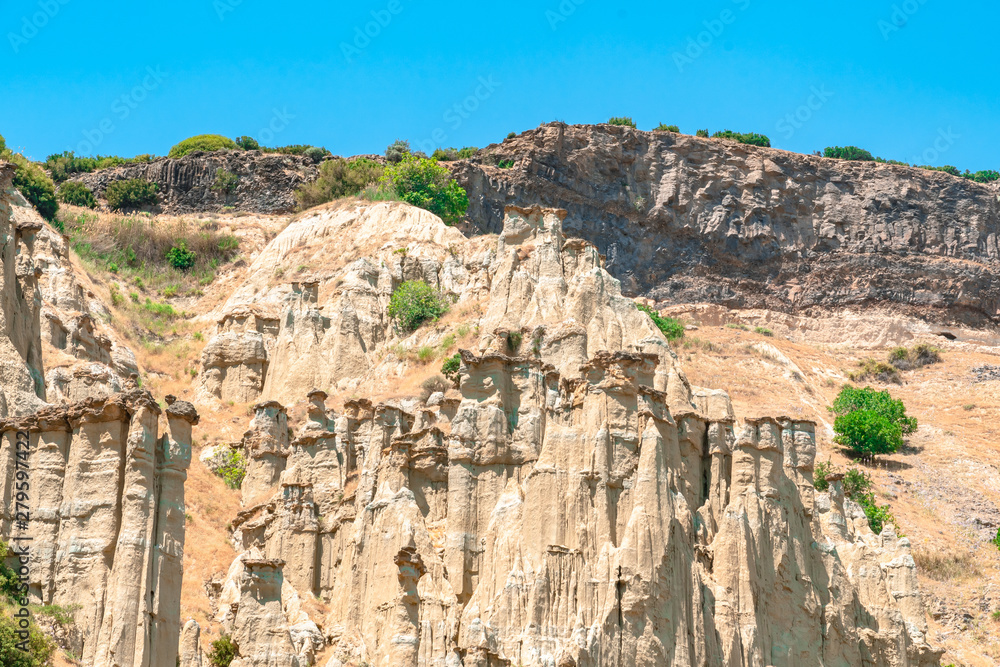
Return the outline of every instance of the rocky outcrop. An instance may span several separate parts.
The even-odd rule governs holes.
[[[193,619],[189,619],[182,629],[180,641],[179,656],[179,667],[203,667],[200,638],[200,625]]]
[[[880,306],[934,320],[979,325],[1000,322],[1000,284],[995,276],[1000,262],[1000,206],[995,188],[937,172],[888,165],[840,161],[672,133],[654,133],[613,126],[571,126],[553,122],[483,150],[473,159],[450,164],[470,196],[469,221],[479,231],[500,232],[508,206],[543,205],[567,210],[566,234],[594,243],[629,295],[653,298],[659,303],[715,303],[734,308],[757,308],[806,314],[815,309],[859,309]],[[513,168],[501,169],[498,162],[512,160]]]
[[[0,416],[25,414],[41,406],[45,397],[45,390],[42,363],[40,312],[41,304],[38,282],[40,272],[33,260],[35,237],[42,228],[41,221],[22,221],[15,216],[13,206],[19,195],[12,187],[11,183],[15,169],[12,164],[0,162],[0,229],[2,269],[0,276]]]
[[[816,441],[813,423],[789,418],[751,418],[738,423],[726,393],[691,387],[663,335],[621,295],[593,247],[563,238],[559,210],[510,209],[495,253],[469,283],[487,286],[478,352],[462,350],[459,389],[431,402],[348,400],[338,415],[326,408],[324,391],[311,391],[303,424],[289,428],[289,412],[276,402],[260,403],[243,445],[250,461],[243,488],[245,509],[233,522],[233,541],[242,553],[230,572],[219,607],[246,667],[310,664],[293,630],[303,622],[296,596],[314,596],[330,601],[322,632],[334,651],[330,664],[453,665],[713,665],[789,667],[804,664],[926,667],[938,664],[940,652],[930,645],[908,544],[888,530],[878,537],[835,482],[832,494],[816,494],[812,484]]]
[[[192,405],[168,398],[169,405],[164,414],[149,393],[130,386],[126,392],[65,406],[44,407],[30,416],[1,420],[0,478],[4,480],[2,533],[30,536],[33,555],[29,592],[34,602],[68,609],[84,639],[80,659],[85,666],[175,667],[180,631],[180,595],[185,534],[184,484],[191,455],[191,431],[198,418]],[[12,513],[16,471],[24,451],[29,451],[31,486],[27,532]],[[26,438],[27,449],[17,443]]]
[[[139,179],[157,183],[159,198],[158,210],[168,213],[186,213],[202,211],[216,211],[227,205],[238,210],[265,213],[282,213],[294,210],[296,203],[294,192],[299,186],[316,178],[318,174],[318,165],[308,158],[302,156],[266,153],[258,151],[230,151],[225,150],[207,153],[198,151],[181,158],[158,158],[148,163],[129,164],[82,175],[76,178],[92,190],[98,198],[103,199],[105,189],[112,182],[128,179]],[[217,172],[220,168],[237,176],[238,181],[232,193],[213,189]]]

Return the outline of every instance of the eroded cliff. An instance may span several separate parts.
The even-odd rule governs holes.
[[[453,163],[455,176],[470,194],[469,222],[475,230],[499,232],[507,206],[541,204],[567,210],[566,234],[592,242],[607,259],[607,267],[631,295],[650,297],[661,303],[713,303],[735,308],[759,308],[804,314],[825,309],[857,310],[881,307],[933,320],[978,325],[996,323],[1000,317],[1000,285],[996,278],[1000,216],[997,189],[938,172],[874,163],[848,162],[666,132],[644,132],[617,126],[572,126],[553,122],[483,150],[471,160]]]
[[[275,400],[256,404],[251,428],[237,446],[249,459],[242,489],[245,509],[233,523],[233,540],[242,553],[219,586],[218,619],[238,644],[239,666],[309,666],[320,639],[334,648],[329,665],[618,665],[936,665],[941,652],[930,646],[909,543],[889,530],[873,535],[859,507],[844,499],[837,479],[830,494],[817,494],[811,485],[817,444],[813,422],[785,417],[736,420],[726,393],[691,387],[663,335],[621,293],[593,246],[563,238],[563,211],[510,208],[496,248],[476,263],[454,248],[472,288],[457,289],[457,307],[474,293],[480,304],[478,351],[462,351],[459,388],[421,401],[350,399],[339,413],[328,408],[326,391],[312,391],[300,424]],[[300,601],[307,595],[329,600],[326,618],[308,618]],[[394,366],[374,363],[367,383]],[[369,216],[364,228],[388,229]],[[393,251],[389,236],[375,246]]]

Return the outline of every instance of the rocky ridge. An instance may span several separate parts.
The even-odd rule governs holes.
[[[115,181],[130,179],[146,180],[158,184],[159,202],[157,210],[167,213],[188,213],[202,211],[217,211],[224,207],[232,207],[239,210],[263,213],[282,213],[294,210],[296,205],[294,192],[301,184],[314,180],[318,174],[318,167],[311,159],[302,156],[266,153],[258,151],[217,151],[208,153],[197,151],[180,158],[158,158],[148,163],[129,164],[81,175],[73,179],[84,183],[102,201],[108,185]],[[235,175],[238,179],[235,189],[229,192],[213,189],[218,169],[223,169]]]
[[[848,162],[666,132],[644,132],[617,126],[572,126],[554,122],[482,150],[474,159],[452,163],[454,175],[470,194],[469,223],[474,230],[497,232],[502,228],[506,206],[540,204],[567,210],[566,233],[594,244],[607,259],[607,268],[631,295],[649,297],[661,305],[707,303],[742,309],[755,308],[798,314],[881,308],[938,322],[983,326],[995,324],[1000,316],[998,281],[1000,206],[997,189],[938,172],[872,163]],[[500,161],[513,161],[512,168],[498,168]]]
[[[565,665],[658,664],[794,665],[819,660],[824,664],[937,665],[941,653],[927,643],[927,628],[909,543],[888,529],[877,537],[834,479],[831,493],[817,494],[811,485],[816,447],[814,424],[803,419],[763,417],[737,422],[726,393],[692,387],[661,333],[622,294],[593,246],[563,237],[563,211],[512,208],[492,253],[449,252],[470,287],[458,290],[456,308],[474,295],[482,304],[478,352],[463,350],[459,388],[423,401],[348,399],[340,413],[326,407],[326,391],[309,391],[306,415],[298,427],[272,393],[255,406],[252,426],[238,446],[249,460],[242,490],[245,509],[233,522],[233,539],[241,553],[217,588],[219,619],[239,647],[239,666],[306,667],[321,641],[334,647],[329,664]],[[419,227],[423,213],[398,205],[377,205],[342,214],[381,237],[371,246],[394,256],[391,232],[401,223]],[[383,256],[364,281],[377,300],[388,293],[396,267]],[[306,228],[330,223],[323,212],[272,243],[292,258]],[[292,295],[276,321],[284,327],[300,298],[293,288],[255,283],[255,293]],[[330,600],[327,618],[309,619],[300,602],[307,595]],[[314,346],[310,365],[336,364],[342,346]],[[320,285],[338,285],[335,272],[319,279],[311,304],[342,301],[352,288],[324,301]],[[440,277],[443,265],[426,261],[431,245],[414,249],[423,275]],[[389,369],[380,361],[369,366],[366,384]],[[313,328],[296,329],[305,341],[317,341]],[[524,348],[511,343],[513,331],[524,332]],[[451,233],[437,220],[427,220],[442,236]]]

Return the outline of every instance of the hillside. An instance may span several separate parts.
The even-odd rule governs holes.
[[[619,127],[549,124],[450,164],[472,201],[464,226],[448,227],[435,215],[407,204],[347,198],[288,216],[294,186],[316,174],[294,157],[234,153],[202,154],[84,175],[97,190],[111,179],[136,175],[164,182],[166,214],[129,217],[65,206],[62,237],[6,186],[0,216],[19,251],[4,251],[1,430],[30,430],[51,485],[34,508],[58,543],[81,546],[73,558],[54,554],[49,567],[60,582],[84,581],[99,595],[43,593],[74,618],[66,647],[78,663],[202,667],[211,642],[228,635],[238,648],[234,667],[381,665],[800,665],[996,665],[1000,659],[1000,586],[998,440],[990,418],[1000,406],[1000,364],[996,350],[997,189],[938,173],[885,165],[850,163],[669,133],[645,133]],[[842,386],[854,383],[889,390],[920,423],[900,452],[863,465],[834,444],[830,406]],[[138,220],[156,235],[201,239],[199,264],[184,272],[154,259],[126,264],[101,234],[124,234]],[[876,534],[836,479],[825,493],[812,488],[815,464],[866,469],[899,525]],[[936,347],[941,360],[882,381],[853,378],[864,359],[886,360],[897,345]],[[409,330],[390,315],[396,293],[417,281],[443,296],[440,314]],[[236,197],[221,203],[208,182],[219,167],[248,170]],[[685,324],[684,336],[670,341],[635,300]],[[227,484],[219,467],[233,455],[242,461],[241,478]],[[100,477],[100,503],[74,481]],[[144,563],[153,563],[150,579],[130,582]],[[139,633],[129,619],[154,619]]]

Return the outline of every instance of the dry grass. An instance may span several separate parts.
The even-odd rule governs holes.
[[[982,574],[978,561],[970,552],[945,552],[918,548],[913,550],[913,556],[918,568],[923,575],[940,582],[947,582],[957,579],[980,578]]]

